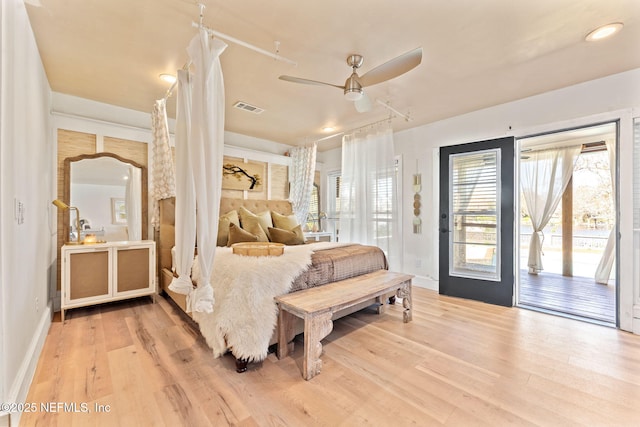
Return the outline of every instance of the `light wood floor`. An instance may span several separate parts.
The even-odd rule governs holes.
[[[273,353],[260,365],[251,365],[248,373],[236,374],[231,356],[214,359],[197,330],[163,297],[154,305],[148,298],[69,312],[64,326],[58,321],[52,325],[28,397],[28,402],[85,402],[92,413],[45,413],[23,414],[21,426],[228,426],[360,426],[450,425],[640,426],[640,337],[614,329],[516,308],[507,308],[440,296],[432,291],[414,287],[413,323],[403,324],[401,304],[393,306],[383,315],[361,312],[334,322],[334,331],[324,340],[323,371],[308,383],[301,378],[302,345],[298,345],[292,358],[278,360]],[[110,405],[110,412],[95,413],[95,405]]]

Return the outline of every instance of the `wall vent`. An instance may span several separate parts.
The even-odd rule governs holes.
[[[256,114],[260,114],[265,111],[264,110],[264,109],[258,107],[241,101],[237,101],[233,106],[233,107],[249,112]]]

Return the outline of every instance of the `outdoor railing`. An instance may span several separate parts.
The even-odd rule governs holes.
[[[603,250],[607,244],[608,236],[573,235],[573,249],[596,249]],[[552,235],[545,234],[543,246],[548,248],[552,247],[557,248],[562,248],[562,234],[550,234]],[[531,233],[526,233],[528,234],[520,233],[520,239],[521,245],[527,245],[530,243]]]

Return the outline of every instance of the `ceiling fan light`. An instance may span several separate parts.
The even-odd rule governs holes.
[[[344,94],[345,98],[349,101],[356,101],[362,98],[363,92],[362,85],[359,83],[357,73],[356,75],[355,70],[350,77],[345,81],[344,90]]]
[[[362,98],[363,94],[363,93],[362,89],[358,88],[352,88],[350,89],[345,89],[344,95],[346,100],[351,101],[356,101]]]

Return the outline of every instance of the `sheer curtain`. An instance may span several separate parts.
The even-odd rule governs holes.
[[[205,30],[200,30],[198,35],[192,39],[187,49],[194,71],[193,75],[183,70],[178,71],[178,103],[176,131],[176,168],[178,172],[176,183],[176,267],[178,275],[171,283],[170,289],[187,295],[187,311],[212,313],[214,298],[210,280],[216,248],[221,187],[221,176],[224,141],[224,83],[219,58],[227,45],[220,40],[212,40]],[[201,274],[201,280],[197,289],[193,289],[190,277],[197,230],[198,264]]]
[[[573,172],[575,162],[581,150],[581,145],[563,148],[534,151],[525,153],[528,158],[521,161],[521,184],[527,210],[531,220],[533,228],[529,250],[528,265],[530,274],[536,274],[543,270],[542,257],[543,229],[547,224],[555,211],[560,201]]]
[[[151,115],[152,121],[153,142],[152,149],[152,170],[151,197],[153,205],[152,210],[151,224],[155,229],[159,224],[159,200],[175,196],[175,175],[174,164],[169,143],[169,136],[168,123],[166,113],[166,99],[160,99],[155,102]]]
[[[194,292],[192,305],[194,312],[213,312],[214,295],[210,282],[217,242],[219,210],[221,190],[224,137],[225,102],[223,77],[219,57],[227,47],[223,41],[211,38],[205,30],[200,30],[199,36],[194,38],[187,49],[195,71],[193,82],[190,145],[191,164],[195,189],[197,209],[196,221],[197,227],[198,260],[202,279]]]
[[[386,253],[390,266],[400,267],[400,243],[399,222],[397,214],[396,168],[393,144],[393,132],[386,122],[385,125],[369,127],[343,137],[342,152],[342,174],[340,180],[340,204],[339,241],[344,242],[352,242],[378,246]]]
[[[177,103],[175,141],[176,171],[176,182],[175,225],[175,265],[177,276],[172,281],[169,287],[172,291],[189,296],[193,289],[190,275],[194,254],[196,234],[196,205],[195,194],[189,149],[191,114],[191,97],[190,74],[185,70],[178,70],[177,75]]]
[[[616,229],[615,224],[609,235],[605,249],[595,273],[595,282],[602,284],[607,284],[610,277],[612,268],[615,260],[615,243]],[[615,196],[616,192],[615,181],[615,142],[611,140],[605,141],[608,154],[613,200],[615,205]]]
[[[128,240],[132,241],[141,240],[142,238],[142,225],[141,221],[142,217],[141,194],[142,194],[141,183],[141,169],[133,166],[129,166],[127,183],[125,189],[125,205],[126,217],[128,236]]]
[[[290,168],[289,181],[291,185],[289,198],[299,224],[306,224],[311,194],[314,180],[317,148],[317,144],[313,143],[312,145],[304,147],[296,147],[290,150],[290,154],[292,163]]]

